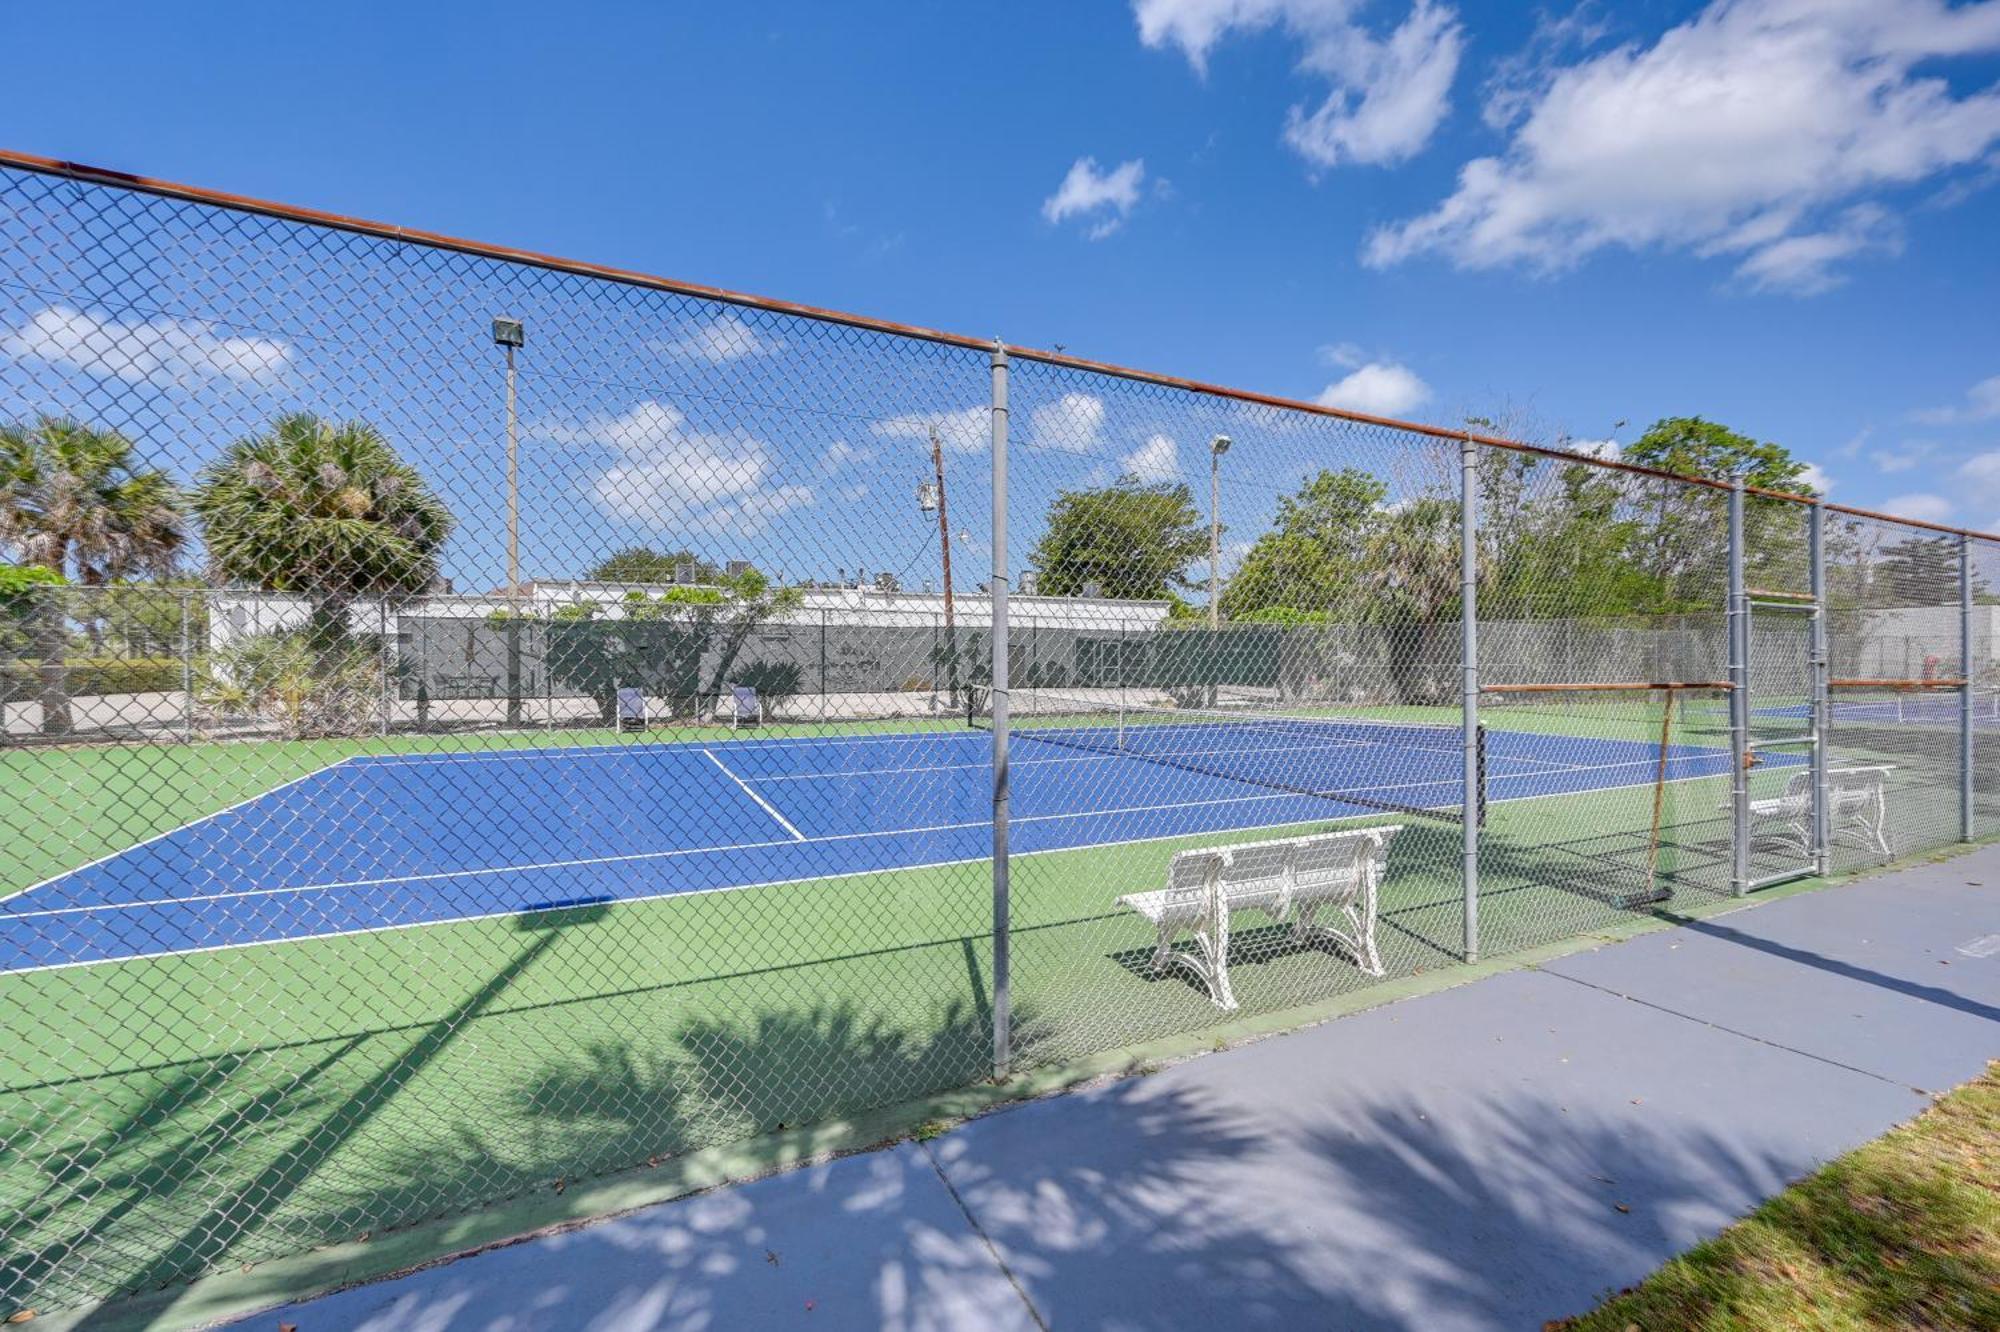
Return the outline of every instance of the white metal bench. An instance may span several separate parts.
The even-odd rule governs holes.
[[[1849,832],[1869,849],[1884,855],[1892,854],[1886,831],[1886,776],[1895,765],[1863,765],[1827,770],[1828,829],[1830,839]],[[1812,780],[1810,769],[1803,768],[1794,773],[1780,796],[1752,800],[1749,805],[1751,845],[1775,846],[1804,855],[1811,854]]]
[[[1254,908],[1276,922],[1290,922],[1293,941],[1301,943],[1324,937],[1342,945],[1371,976],[1384,974],[1375,942],[1378,891],[1388,846],[1402,824],[1179,852],[1170,860],[1165,888],[1121,896],[1117,901],[1155,924],[1158,940],[1149,966],[1156,973],[1177,962],[1201,980],[1214,1002],[1224,1009],[1237,1008],[1228,974],[1229,929],[1232,912]],[[1316,921],[1317,912],[1330,906],[1341,910],[1349,928],[1345,931]],[[1193,931],[1193,950],[1176,949],[1173,942],[1182,931]]]

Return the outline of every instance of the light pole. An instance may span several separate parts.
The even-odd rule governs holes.
[[[1209,611],[1211,629],[1219,629],[1219,465],[1221,457],[1230,449],[1232,442],[1229,436],[1218,434],[1211,441],[1211,459]]]
[[[929,434],[935,480],[919,484],[918,491],[920,510],[925,513],[936,510],[941,554],[944,622],[946,637],[945,650],[949,684],[948,704],[956,708],[958,690],[955,629],[955,615],[948,515],[941,441],[934,426]]]
[[[493,342],[504,348],[506,361],[505,416],[506,441],[507,565],[507,594],[514,607],[507,620],[507,723],[516,727],[522,720],[521,658],[518,620],[521,583],[519,562],[516,385],[515,351],[524,345],[524,325],[519,319],[495,318],[491,326]]]

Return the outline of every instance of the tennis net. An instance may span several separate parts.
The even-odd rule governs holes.
[[[1463,730],[1455,724],[1141,705],[1117,700],[1060,697],[1038,688],[1010,712],[1010,738],[1154,763],[1185,771],[1360,807],[1460,821],[1464,820]],[[1475,816],[1483,826],[1486,806],[1486,731],[1477,730]],[[969,690],[967,716],[973,728],[992,726],[991,690],[983,686]]]

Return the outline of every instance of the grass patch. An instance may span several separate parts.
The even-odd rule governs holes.
[[[1981,1077],[1943,1098],[1916,1120],[1833,1162],[1769,1201],[1726,1231],[1665,1265],[1645,1282],[1585,1316],[1548,1325],[1563,1332],[1687,1329],[1977,1329],[2000,1328],[2000,1061]]]

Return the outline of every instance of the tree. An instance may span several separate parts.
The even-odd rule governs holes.
[[[311,601],[310,641],[329,663],[346,637],[348,610],[357,598],[406,596],[424,592],[436,582],[439,553],[455,522],[446,507],[374,427],[360,422],[336,424],[302,412],[277,418],[268,432],[237,441],[201,473],[194,502],[216,572],[230,581],[268,591],[301,594]]]
[[[1717,571],[1727,568],[1726,499],[1711,489],[1655,482],[1646,489],[1644,528],[1636,553],[1650,575],[1661,580],[1672,600],[1691,606],[1712,606],[1718,598]],[[1781,445],[1757,440],[1699,416],[1657,420],[1623,455],[1630,462],[1679,474],[1725,482],[1739,473],[1748,486],[1811,494],[1808,465],[1796,459]],[[1802,562],[1803,528],[1789,530],[1801,517],[1798,505],[1754,496],[1746,502],[1745,550],[1752,581],[1783,582],[1784,565]]]
[[[766,620],[791,613],[804,603],[801,589],[776,587],[755,568],[735,575],[718,575],[718,586],[676,586],[655,597],[634,590],[616,605],[617,619],[596,603],[582,603],[559,610],[550,624],[549,671],[567,687],[596,699],[605,724],[615,722],[617,689],[634,686],[667,700],[675,716],[696,715],[702,699],[718,696],[752,630]],[[705,687],[702,666],[712,658]]]
[[[133,444],[122,435],[64,418],[41,416],[34,424],[0,426],[0,538],[24,559],[93,588],[138,573],[165,575],[185,544],[184,503],[179,489],[165,472],[140,464]],[[34,636],[39,665],[43,732],[66,735],[72,728],[64,658],[67,651],[64,598],[44,594]]]
[[[1387,484],[1364,472],[1350,468],[1339,471],[1323,470],[1295,495],[1280,498],[1273,531],[1258,537],[1222,594],[1222,614],[1232,620],[1256,618],[1281,622],[1285,613],[1310,615],[1330,610],[1351,595],[1376,511],[1388,496]]]
[[[1389,671],[1403,702],[1442,703],[1452,695],[1451,673],[1458,660],[1456,646],[1444,643],[1442,631],[1456,623],[1462,595],[1459,543],[1460,503],[1456,497],[1424,494],[1380,513],[1369,530],[1358,592],[1362,622],[1381,626],[1387,637]]]
[[[18,655],[28,644],[23,628],[36,612],[40,598],[50,595],[40,589],[63,585],[68,581],[54,570],[38,565],[0,564],[0,652],[10,656]]]
[[[1050,506],[1046,527],[1030,557],[1039,572],[1039,587],[1045,596],[1079,595],[1093,583],[1104,597],[1129,600],[1164,599],[1175,590],[1195,587],[1187,575],[1188,566],[1208,552],[1209,534],[1186,484],[1168,483],[1140,484],[1130,475],[1105,488],[1060,492]]]
[[[586,575],[588,580],[601,582],[651,584],[676,584],[682,582],[678,572],[683,565],[693,566],[695,583],[712,584],[722,579],[722,570],[689,550],[663,552],[636,546],[620,549],[596,564]]]

